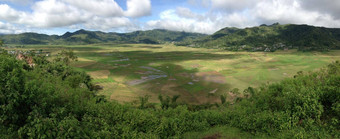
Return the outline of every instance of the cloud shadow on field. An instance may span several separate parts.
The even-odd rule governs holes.
[[[121,82],[131,88],[139,88],[140,92],[133,92],[138,96],[150,95],[153,102],[158,102],[157,98],[159,94],[171,96],[176,95],[181,95],[179,101],[196,104],[219,102],[219,95],[224,93],[231,88],[228,82],[213,82],[214,78],[226,78],[215,74],[219,72],[204,73],[208,75],[203,76],[199,76],[197,67],[184,68],[183,66],[176,64],[178,62],[196,60],[210,60],[233,59],[240,57],[243,54],[215,54],[199,52],[187,51],[151,52],[153,51],[129,51],[125,52],[116,51],[112,52],[103,52],[94,54],[89,52],[88,56],[99,56],[98,64],[103,64],[97,66],[91,65],[83,68],[90,70],[102,70],[104,65],[106,69],[109,66],[113,67],[110,70],[112,77],[122,77],[125,79]],[[163,74],[167,76],[146,81],[139,84],[134,84],[130,86],[129,82],[137,80],[146,79],[150,76],[153,76],[152,70],[158,70]],[[205,76],[207,76],[212,79],[204,80]],[[86,52],[81,55],[86,57]],[[198,65],[201,63],[192,63]],[[120,92],[111,92],[115,94]]]

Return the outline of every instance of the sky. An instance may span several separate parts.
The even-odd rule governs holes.
[[[32,32],[61,35],[68,31],[75,31],[81,29],[108,32],[130,32],[138,30],[165,29],[179,31],[193,32],[211,34],[225,27],[236,27],[241,28],[257,26],[263,24],[272,24],[278,22],[281,24],[304,24],[334,28],[340,28],[340,0],[0,0],[0,34],[14,34],[26,32]]]

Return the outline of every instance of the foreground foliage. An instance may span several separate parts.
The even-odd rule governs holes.
[[[288,79],[275,84],[265,85],[258,89],[249,88],[244,91],[246,97],[240,98],[232,105],[224,101],[216,107],[211,107],[204,109],[194,109],[188,105],[179,105],[175,103],[178,96],[173,97],[170,102],[170,98],[159,97],[162,101],[161,108],[154,107],[146,108],[147,98],[143,99],[142,105],[138,107],[106,101],[103,97],[96,95],[95,87],[91,83],[91,78],[83,72],[78,72],[68,66],[68,61],[75,58],[73,54],[68,52],[61,53],[54,61],[48,61],[43,57],[34,57],[35,67],[30,67],[23,61],[17,60],[3,51],[0,55],[0,134],[6,138],[106,138],[167,138],[172,137],[181,138],[184,133],[191,132],[205,131],[217,126],[227,126],[234,127],[254,135],[266,135],[274,137],[297,138],[339,138],[340,106],[340,63],[336,62],[319,71],[311,73],[304,73],[300,72],[292,79]]]

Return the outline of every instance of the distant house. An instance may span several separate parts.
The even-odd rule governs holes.
[[[16,53],[16,51],[12,50],[11,50],[7,52],[9,53],[7,54],[15,55]]]
[[[27,56],[22,53],[23,52],[18,52],[17,57],[16,55],[16,59],[24,61],[31,67],[34,67],[35,65],[33,58],[31,56]]]
[[[272,51],[269,49],[271,48],[267,48],[263,51],[268,52]]]
[[[27,58],[21,53],[19,53],[16,58],[16,59],[21,60],[23,60]]]

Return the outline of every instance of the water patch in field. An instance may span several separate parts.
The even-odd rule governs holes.
[[[131,59],[127,58],[123,58],[125,59],[114,60],[111,62],[116,62],[129,61]]]
[[[145,66],[141,66],[140,68],[142,69],[146,69],[148,71],[142,72],[137,72],[137,73],[145,75],[146,76],[142,76],[141,79],[133,80],[126,83],[127,84],[131,86],[137,85],[140,84],[153,80],[160,78],[164,78],[168,77],[165,72],[162,71],[154,68]]]

